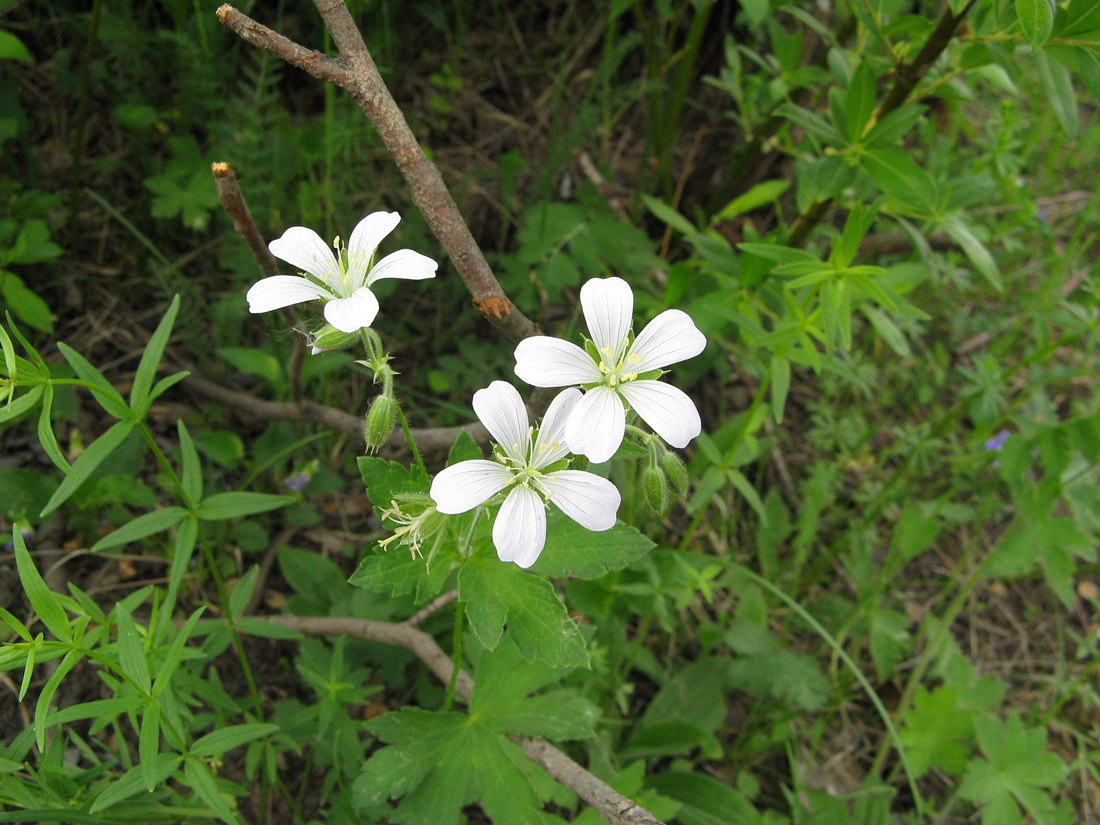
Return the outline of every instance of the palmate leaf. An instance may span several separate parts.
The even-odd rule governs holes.
[[[483,646],[492,651],[500,640],[506,623],[522,657],[528,661],[537,660],[553,667],[588,666],[588,656],[584,641],[562,602],[548,582],[509,564],[502,563],[492,554],[487,553],[470,558],[459,573],[459,593],[472,629]]]
[[[402,798],[400,804],[388,815],[391,822],[448,825],[459,822],[462,807],[478,801],[496,825],[526,825],[536,820],[543,803],[534,786],[521,767],[527,759],[518,746],[484,722],[457,712],[437,713],[407,707],[398,713],[387,714],[369,723],[368,730],[388,745],[370,756],[352,787],[353,804],[361,811],[377,810],[390,798]]]
[[[1045,789],[1057,785],[1065,775],[1066,767],[1056,755],[1046,750],[1046,731],[1041,728],[1027,728],[1015,713],[1004,722],[991,715],[979,718],[974,722],[978,742],[988,761],[975,759],[971,762],[959,790],[960,796],[983,806],[985,814],[982,821],[1011,823],[1024,821],[1018,810],[1021,806],[1038,825],[1067,825],[1074,819],[1067,806],[1056,807]]]
[[[644,555],[656,545],[633,527],[619,524],[607,531],[597,532],[587,530],[572,520],[558,514],[548,520],[546,547],[535,564],[534,571],[550,578],[565,578],[594,579],[623,568]]]
[[[477,661],[476,682],[468,716],[450,712],[433,713],[410,707],[370,722],[369,730],[387,745],[368,760],[353,787],[353,803],[364,812],[379,808],[389,799],[403,798],[390,820],[411,823],[457,823],[462,807],[477,801],[496,825],[537,823],[542,805],[553,794],[556,786],[547,780],[507,736],[511,734],[546,736],[559,739],[587,738],[594,735],[593,725],[600,711],[571,690],[556,690],[529,697],[531,692],[556,680],[562,672],[538,663],[525,662],[516,646],[507,638],[493,652],[483,652]]]

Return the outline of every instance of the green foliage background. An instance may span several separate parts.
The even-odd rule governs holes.
[[[316,423],[246,416],[189,391],[185,370],[262,400],[311,400],[360,415],[377,390],[346,351],[295,359],[303,344],[284,316],[249,316],[243,294],[259,273],[219,205],[208,164],[232,163],[265,240],[299,224],[332,238],[378,208],[402,212],[394,242],[442,261],[438,280],[382,291],[379,322],[413,426],[469,424],[471,392],[512,373],[512,347],[483,322],[355,103],[225,31],[207,2],[0,2],[0,307],[8,313],[2,336],[0,510],[13,542],[1,555],[0,820],[50,822],[598,822],[598,815],[524,756],[521,737],[545,737],[662,820],[683,823],[1069,823],[1095,816],[1100,797],[1097,662],[1100,412],[1096,274],[1100,2],[854,0],[831,7],[774,0],[510,4],[354,2],[349,5],[399,106],[441,170],[508,295],[549,333],[581,329],[577,290],[587,278],[620,275],[633,285],[640,322],[671,306],[688,311],[709,339],[707,351],[675,372],[702,412],[705,432],[686,450],[688,486],[653,496],[642,483],[647,458],[624,449],[608,471],[624,493],[619,526],[599,535],[552,519],[547,549],[530,573],[497,561],[484,517],[452,517],[419,556],[378,546],[398,524],[389,506],[427,492],[429,478]],[[407,650],[346,636],[305,637],[277,616],[400,622],[454,590],[421,626],[476,677],[471,696],[446,688]],[[286,3],[241,8],[300,44],[334,51],[313,7]],[[428,469],[482,454],[465,436]]]

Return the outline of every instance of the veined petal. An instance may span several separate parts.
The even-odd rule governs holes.
[[[418,280],[434,278],[438,267],[437,262],[428,257],[409,249],[402,249],[388,255],[376,263],[367,276],[366,281],[369,286],[379,280],[390,278],[410,280]]]
[[[376,316],[379,309],[378,301],[368,287],[361,287],[353,293],[350,297],[331,300],[325,305],[324,314],[327,321],[335,328],[346,333],[353,333],[364,327],[369,327]]]
[[[331,298],[330,293],[306,279],[299,276],[289,276],[279,275],[262,279],[253,285],[246,294],[250,312],[255,313],[265,312],[293,305],[307,300]]]
[[[526,462],[530,440],[528,415],[520,394],[511,384],[500,380],[492,382],[489,386],[474,393],[473,400],[474,411],[497,443],[503,448],[508,455],[522,462]]]
[[[287,229],[282,236],[269,244],[269,250],[274,256],[327,283],[336,284],[342,278],[339,265],[332,249],[320,237],[314,230],[305,227],[295,226]]]
[[[689,315],[680,310],[672,309],[662,312],[650,321],[636,338],[627,355],[627,362],[640,372],[664,367],[693,357],[702,352],[706,345],[706,338],[697,328]]]
[[[640,417],[663,439],[673,447],[683,448],[701,432],[701,422],[698,412],[692,400],[682,391],[666,383],[649,380],[642,380],[621,384],[620,391]]]
[[[525,339],[518,344],[515,353],[515,374],[529,384],[539,387],[561,387],[602,381],[602,376],[592,358],[582,349],[576,345],[563,340],[546,336],[534,336]]]
[[[536,470],[549,465],[569,454],[569,450],[565,436],[565,427],[573,409],[583,394],[576,388],[569,388],[559,393],[550,404],[540,424],[533,451],[531,466]]]
[[[545,475],[539,482],[546,494],[546,500],[557,506],[567,516],[589,530],[600,531],[609,529],[615,525],[621,496],[614,484],[606,479],[589,472],[570,470],[563,470]]]
[[[434,478],[430,490],[430,496],[436,503],[438,512],[448,514],[457,514],[465,512],[483,503],[508,485],[513,476],[509,470],[497,462],[481,459],[460,462],[444,469]]]
[[[493,527],[493,542],[502,561],[515,563],[522,568],[528,568],[536,561],[545,544],[546,526],[545,504],[540,496],[528,487],[520,485],[513,489],[502,504]]]
[[[601,463],[609,460],[621,444],[625,429],[625,410],[622,400],[614,390],[604,386],[590,389],[575,405],[566,425],[565,436],[570,449],[573,453],[586,456],[594,463]]]
[[[380,242],[400,223],[400,215],[396,212],[379,211],[366,215],[357,225],[350,236],[347,246],[349,279],[358,287],[364,285],[370,260]]]
[[[614,366],[622,355],[631,325],[633,313],[633,295],[630,286],[621,278],[611,277],[604,279],[593,278],[586,282],[580,290],[580,300],[587,325],[593,341],[610,366]]]

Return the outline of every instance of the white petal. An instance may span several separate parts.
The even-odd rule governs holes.
[[[400,222],[399,213],[378,211],[365,216],[357,225],[351,235],[347,245],[349,278],[358,286],[363,285],[371,257],[379,244]]]
[[[622,355],[631,325],[633,312],[633,295],[630,287],[622,278],[613,277],[604,279],[590,279],[580,289],[580,299],[583,311],[593,342],[609,362],[608,366],[614,366]]]
[[[532,467],[537,470],[549,465],[569,454],[569,449],[565,437],[565,427],[573,409],[583,395],[577,388],[569,388],[559,393],[550,404],[539,427],[533,454]]]
[[[371,291],[367,287],[362,287],[354,292],[350,297],[331,300],[325,305],[324,312],[326,320],[335,328],[346,333],[353,333],[364,327],[369,327],[376,316],[379,309],[378,301]]]
[[[430,490],[430,496],[435,502],[439,512],[447,514],[456,514],[465,512],[481,504],[506,487],[513,477],[510,471],[497,462],[479,459],[460,462],[444,469],[434,478]]]
[[[410,280],[418,280],[434,278],[438,267],[437,262],[428,257],[409,249],[402,249],[388,255],[380,260],[370,271],[366,281],[369,286],[379,280],[390,278]]]
[[[693,357],[702,352],[706,345],[706,338],[696,327],[690,316],[680,310],[671,309],[658,314],[638,335],[630,349],[627,359],[632,368],[640,372],[664,367]],[[637,361],[631,360],[637,355]]]
[[[529,384],[539,387],[561,387],[601,381],[602,376],[592,358],[582,349],[576,345],[563,340],[546,336],[534,336],[525,339],[518,344],[515,353],[515,374]]]
[[[609,529],[615,525],[621,496],[613,483],[592,473],[573,470],[564,470],[549,474],[540,480],[541,487],[545,490],[547,501],[557,506],[567,516],[589,530],[600,531]]]
[[[309,300],[331,298],[330,293],[304,278],[297,276],[286,276],[280,275],[262,279],[253,285],[246,294],[250,312],[259,313],[278,309]]]
[[[515,563],[522,568],[528,568],[536,561],[545,544],[546,524],[545,506],[541,497],[528,487],[520,485],[515,487],[502,504],[493,527],[493,542],[502,561]]]
[[[492,382],[487,388],[476,391],[473,397],[473,408],[478,417],[498,444],[512,457],[525,462],[529,444],[529,423],[526,409],[519,393],[511,384],[500,380]]]
[[[565,434],[570,450],[574,453],[588,457],[593,463],[601,463],[609,460],[621,444],[625,429],[625,411],[623,403],[616,392],[607,387],[601,386],[588,391],[576,405],[567,423]]]
[[[644,380],[624,383],[620,387],[620,391],[640,417],[662,438],[673,447],[683,448],[701,432],[701,422],[698,412],[690,397],[680,390],[666,383],[658,381]]]
[[[335,284],[340,280],[341,274],[334,252],[312,229],[295,225],[287,229],[282,236],[269,244],[269,250],[276,257],[328,283]]]

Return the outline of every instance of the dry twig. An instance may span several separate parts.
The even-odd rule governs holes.
[[[258,418],[320,423],[333,430],[364,439],[364,418],[308,400],[292,403],[263,400],[192,375],[182,382],[182,386],[192,392]],[[411,436],[422,451],[435,452],[448,449],[463,429],[478,443],[486,443],[490,437],[480,421],[464,425],[433,428],[410,428]],[[406,443],[403,431],[397,429],[389,439],[388,446],[401,449]]]
[[[318,78],[339,86],[353,98],[371,122],[408,184],[415,202],[430,229],[446,250],[468,290],[478,311],[504,335],[515,342],[538,333],[538,327],[516,307],[504,293],[459,211],[437,168],[426,156],[380,76],[364,41],[343,0],[319,0],[316,5],[342,57],[335,59],[299,45],[253,20],[227,4],[216,10],[220,22],[248,42],[273,54]]]

